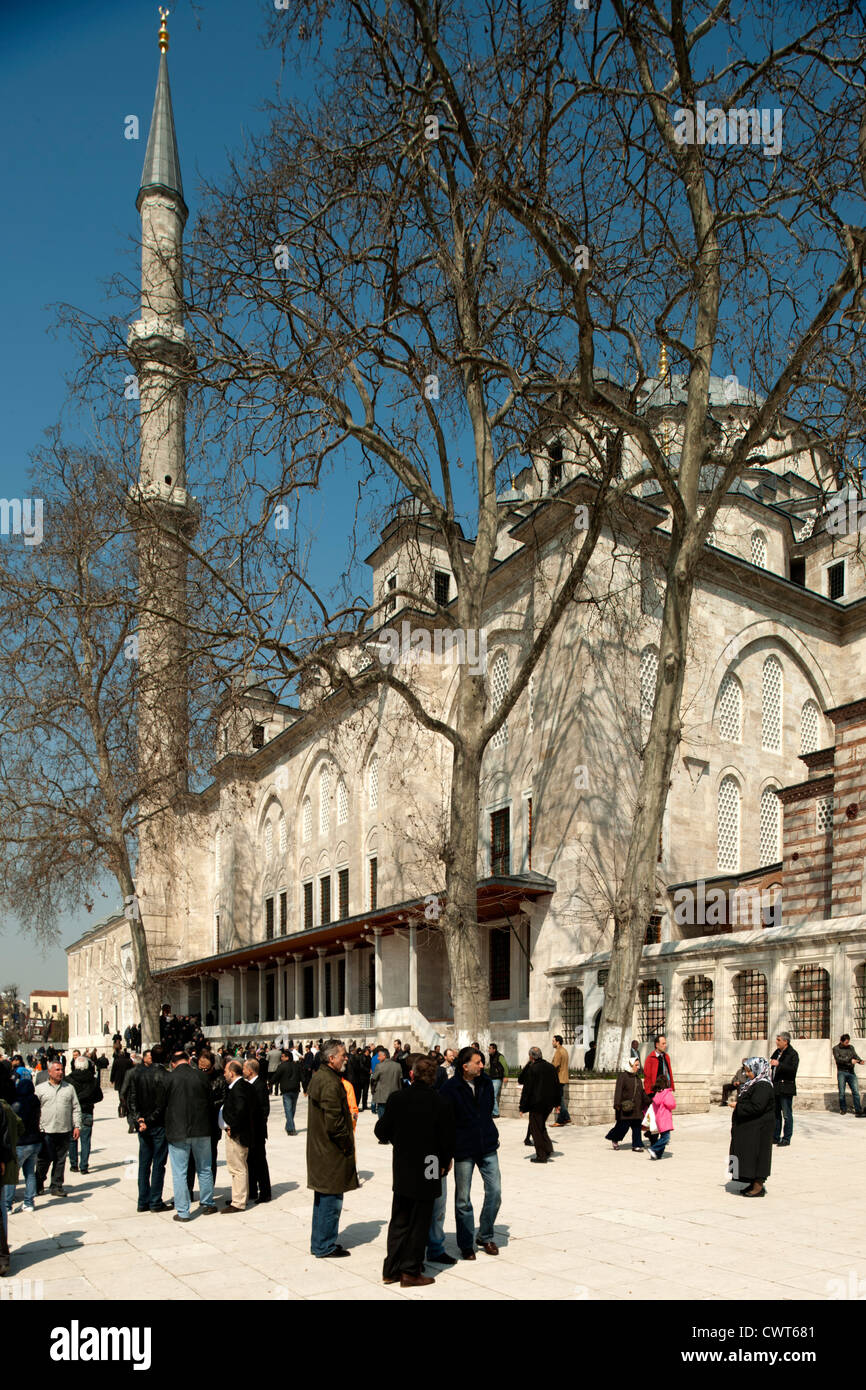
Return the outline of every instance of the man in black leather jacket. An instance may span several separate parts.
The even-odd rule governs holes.
[[[775,1096],[775,1123],[774,1144],[781,1146],[790,1146],[793,1129],[792,1101],[796,1093],[796,1077],[799,1064],[799,1054],[790,1046],[790,1033],[784,1032],[776,1036],[776,1049],[773,1053],[770,1064],[772,1071]]]
[[[139,1152],[138,1179],[138,1212],[170,1210],[172,1203],[163,1201],[163,1188],[168,1151],[165,1130],[165,1112],[168,1082],[168,1075],[163,1067],[154,1063],[152,1051],[146,1050],[141,1061],[128,1075],[124,1093],[130,1121],[138,1134]]]

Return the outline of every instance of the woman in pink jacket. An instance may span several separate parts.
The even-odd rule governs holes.
[[[658,1132],[658,1137],[648,1150],[650,1159],[660,1159],[668,1142],[673,1126],[672,1113],[676,1106],[676,1100],[674,1090],[668,1087],[657,1092],[652,1098],[652,1104],[656,1118],[656,1128]]]

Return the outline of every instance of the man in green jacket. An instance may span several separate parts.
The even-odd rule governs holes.
[[[353,1124],[341,1073],[345,1065],[347,1054],[344,1044],[332,1038],[324,1043],[319,1053],[320,1063],[309,1084],[307,1128],[307,1185],[315,1192],[312,1224],[311,1253],[318,1258],[339,1258],[351,1254],[336,1241],[344,1193],[359,1187],[356,1163]]]

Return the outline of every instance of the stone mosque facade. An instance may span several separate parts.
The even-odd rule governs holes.
[[[706,543],[694,595],[680,743],[658,853],[656,910],[647,925],[633,1035],[643,1042],[664,1031],[679,1075],[727,1081],[745,1055],[771,1051],[776,1033],[787,1028],[801,1057],[801,1081],[821,1088],[835,1075],[830,1049],[843,1031],[866,1048],[866,571],[860,549],[866,515],[795,420],[787,420],[729,492]],[[454,1038],[446,957],[438,927],[450,759],[445,742],[417,726],[397,694],[383,687],[358,706],[310,681],[290,706],[259,685],[238,691],[222,711],[210,785],[179,798],[173,864],[139,863],[138,893],[154,971],[175,1013],[199,1013],[212,1039],[340,1037],[444,1045]],[[647,485],[601,534],[583,598],[565,615],[528,688],[485,753],[482,790],[477,903],[489,972],[491,1035],[511,1063],[560,1031],[578,1068],[600,1019],[611,936],[611,906],[622,866],[655,684],[668,516],[661,494]],[[580,536],[578,517],[590,494],[576,431],[548,431],[500,501],[499,548],[484,615],[490,701],[500,700]],[[415,505],[398,508],[368,559],[371,595],[385,602],[385,642],[400,642],[400,659],[431,711],[447,713],[454,690],[454,656],[429,615],[403,609],[391,589],[428,593],[441,605],[455,596],[445,546]],[[138,1018],[130,987],[128,922],[114,914],[68,947],[71,1044],[94,1045]],[[147,263],[148,226],[176,242],[164,263],[179,266],[185,212],[164,51],[139,205]],[[143,483],[167,487],[182,524],[190,509],[183,474],[183,411],[170,428],[141,411]],[[150,343],[164,373],[183,335],[179,305],[150,283],[130,342]],[[684,382],[663,367],[645,391],[675,454]],[[719,432],[734,437],[743,429],[755,398],[729,379],[712,383],[713,413]]]

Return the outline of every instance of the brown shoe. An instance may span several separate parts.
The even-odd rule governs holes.
[[[499,1251],[498,1247],[493,1241],[478,1244],[478,1248],[482,1250],[489,1255],[494,1256],[498,1255]]]
[[[221,1214],[229,1214],[243,1212],[245,1208],[239,1208],[233,1205],[226,1205],[221,1209]]]
[[[464,1260],[476,1260],[476,1255],[474,1250],[461,1250],[461,1255]]]
[[[435,1278],[421,1274],[412,1274],[403,1272],[400,1277],[400,1286],[404,1288],[413,1287],[425,1287],[435,1283]]]

